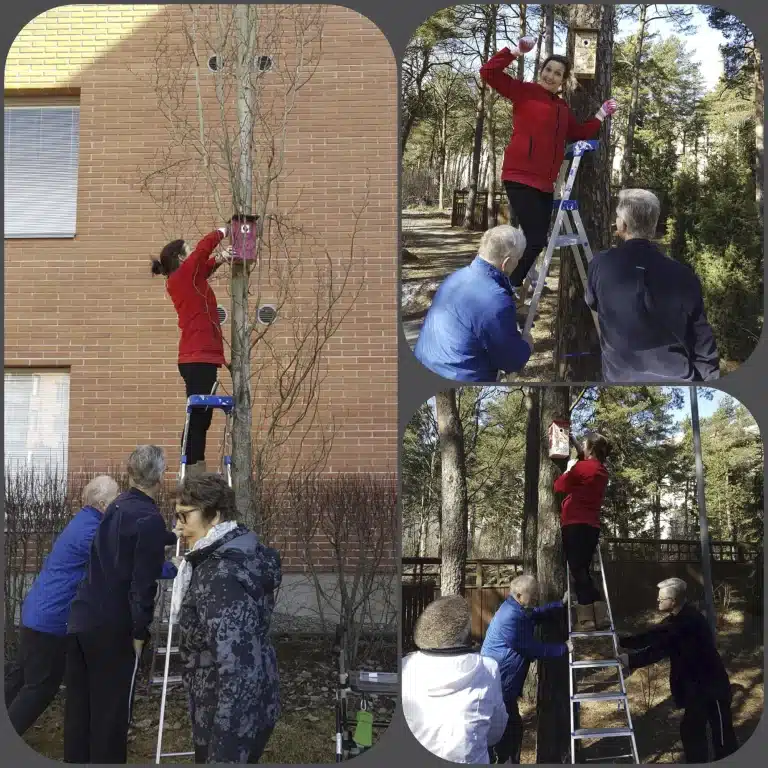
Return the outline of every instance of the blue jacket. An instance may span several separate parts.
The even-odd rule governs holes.
[[[518,330],[512,288],[508,278],[498,269],[478,256],[467,267],[461,268],[444,280],[437,292],[425,318],[415,350],[415,356],[423,365],[446,378],[455,380],[489,383],[497,380],[499,371],[510,373],[521,370],[530,357],[531,349]]]
[[[57,538],[41,570],[23,603],[21,621],[28,629],[60,636],[66,635],[69,610],[78,585],[86,573],[92,540],[102,520],[102,513],[90,506],[85,506],[73,517]]]
[[[651,240],[633,239],[593,257],[588,269],[587,303],[598,315],[601,334],[603,381],[621,383],[664,381],[708,381],[719,378],[719,357],[716,342],[705,312],[700,281],[691,268],[666,256]]]
[[[480,654],[495,659],[499,665],[503,695],[505,703],[511,702],[521,695],[531,661],[539,658],[558,657],[567,653],[567,646],[563,643],[542,643],[534,637],[535,623],[551,611],[563,609],[563,602],[555,602],[527,611],[511,596],[502,603],[489,624]]]
[[[153,615],[157,581],[163,574],[166,547],[176,543],[176,536],[169,531],[153,499],[137,489],[132,488],[116,498],[108,508],[94,538],[86,577],[79,586],[71,609],[67,633],[87,632],[106,627],[115,632],[124,631],[136,639],[147,640]]]

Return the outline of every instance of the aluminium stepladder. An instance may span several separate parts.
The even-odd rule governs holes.
[[[587,152],[596,150],[599,146],[599,141],[579,141],[567,147],[555,188],[558,198],[553,201],[553,209],[557,212],[543,260],[541,268],[538,272],[536,286],[528,307],[522,335],[530,333],[534,321],[537,308],[551,264],[554,249],[570,247],[575,260],[585,294],[587,289],[587,277],[585,264],[579,249],[583,248],[587,266],[593,256],[579,212],[578,201],[569,199],[583,155]],[[591,311],[599,339],[600,334],[598,318],[596,313]],[[523,283],[524,288],[520,294],[522,298],[529,283],[527,276]],[[568,159],[573,159],[568,169]],[[568,217],[570,212],[574,222]],[[564,228],[565,234],[561,233]]]
[[[150,675],[150,685],[162,685],[162,690],[155,763],[159,764],[163,758],[188,757],[194,756],[195,752],[183,752],[163,753],[162,748],[164,731],[166,703],[169,685],[181,683],[181,675],[170,676],[170,657],[179,655],[179,647],[173,645],[173,624],[170,611],[173,579],[168,579],[166,584],[161,584],[158,605],[159,610],[155,620],[155,638]],[[221,409],[226,416],[224,435],[224,455],[222,461],[223,474],[232,487],[231,458],[228,448],[231,437],[231,427],[234,408],[234,398],[229,396],[219,396],[212,394],[190,396],[187,401],[186,418],[181,449],[181,462],[179,480],[183,481],[186,470],[186,447],[191,414],[196,409]],[[157,661],[160,656],[164,657],[164,671],[162,676],[155,676]],[[160,632],[163,627],[167,628],[164,648],[160,644]],[[181,555],[181,539],[177,539],[176,558]],[[215,392],[218,384],[211,391]]]
[[[613,761],[631,757],[634,764],[640,764],[623,670],[619,659],[619,644],[612,613],[601,549],[598,543],[597,550],[597,561],[602,583],[602,589],[608,612],[609,628],[604,630],[574,631],[572,620],[570,570],[567,566],[567,607],[569,640],[576,641],[587,638],[608,637],[612,639],[614,659],[595,659],[575,660],[575,649],[569,652],[569,695],[571,763],[576,764],[577,742],[586,739],[599,739],[625,737],[630,740],[631,752],[624,754],[595,759]],[[580,707],[582,703],[616,701],[619,710],[623,707],[627,722],[626,727],[612,728],[579,728]],[[617,670],[619,689],[614,691],[596,692],[576,692],[576,670],[609,668]]]

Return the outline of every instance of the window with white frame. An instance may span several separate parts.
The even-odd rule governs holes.
[[[73,238],[76,231],[77,193],[79,146],[79,105],[64,97],[51,103],[21,98],[7,98],[4,109],[4,238]]]
[[[35,371],[6,369],[4,373],[4,454],[6,474],[30,468],[43,473],[50,472],[65,474],[67,470],[69,419],[69,381],[70,375],[68,371]]]

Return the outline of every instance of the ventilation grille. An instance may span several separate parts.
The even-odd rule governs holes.
[[[221,305],[217,305],[217,312],[220,325],[224,325],[228,319],[228,313],[225,307]]]
[[[277,311],[274,305],[263,305],[257,309],[257,318],[258,322],[264,325],[270,325],[276,321]]]

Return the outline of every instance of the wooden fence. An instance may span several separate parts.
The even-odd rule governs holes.
[[[475,212],[472,231],[486,231],[489,227],[488,194],[487,190],[479,190],[475,202]],[[468,190],[464,189],[456,189],[453,194],[451,221],[451,227],[462,226],[466,210]],[[501,191],[497,191],[494,196],[494,210],[500,224],[509,222],[508,204],[505,193]]]

